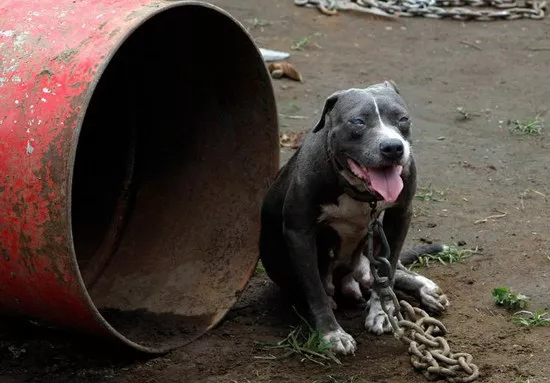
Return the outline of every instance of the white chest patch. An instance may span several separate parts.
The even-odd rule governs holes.
[[[369,203],[365,202],[361,202],[353,199],[346,194],[342,194],[338,198],[337,204],[323,205],[321,214],[317,221],[326,223],[334,229],[339,235],[341,242],[340,248],[338,252],[338,257],[339,261],[350,262],[354,252],[360,242],[367,233],[367,229],[370,219],[371,209]],[[383,202],[379,202],[376,208],[382,211],[392,205]]]

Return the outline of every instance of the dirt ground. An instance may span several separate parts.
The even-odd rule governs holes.
[[[550,154],[547,132],[540,136],[519,136],[510,134],[507,120],[546,118],[550,96],[550,83],[547,76],[550,59],[550,21],[470,22],[406,19],[396,21],[374,20],[351,14],[327,17],[313,10],[295,7],[291,0],[214,0],[246,25],[261,47],[289,51],[293,42],[309,36],[311,40],[301,51],[293,51],[290,61],[303,73],[304,83],[274,79],[282,132],[308,130],[319,116],[324,98],[337,89],[365,86],[386,79],[395,80],[412,110],[415,148],[422,191],[438,198],[415,202],[416,215],[408,238],[409,244],[427,240],[453,244],[463,240],[466,248],[479,248],[482,252],[458,264],[433,266],[420,271],[438,282],[451,299],[451,308],[441,319],[450,331],[448,338],[454,351],[471,352],[482,373],[481,383],[550,382],[550,328],[524,328],[510,322],[510,313],[494,306],[490,290],[504,284],[531,297],[530,309],[549,309],[550,237],[548,233],[548,204],[543,195],[550,193],[548,170]],[[343,325],[359,342],[356,356],[342,358],[343,365],[322,366],[295,358],[274,361],[254,358],[268,354],[256,348],[254,342],[281,340],[297,320],[266,276],[260,273],[253,277],[243,296],[218,327],[189,346],[153,360],[122,360],[116,355],[71,342],[69,338],[30,326],[16,327],[5,324],[0,327],[0,383],[23,382],[291,382],[426,382],[425,378],[410,367],[407,349],[390,335],[376,336],[363,332],[360,311],[337,314]],[[465,108],[471,118],[460,122],[457,106]],[[287,160],[293,150],[282,150],[282,160]],[[475,223],[489,216],[500,216]]]

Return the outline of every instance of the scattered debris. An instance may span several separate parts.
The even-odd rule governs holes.
[[[550,51],[550,46],[546,46],[548,47],[528,47],[528,50],[533,51]]]
[[[305,120],[309,118],[305,116],[295,115],[289,115],[281,113],[279,113],[279,116],[287,119],[300,120]]]
[[[496,210],[499,214],[489,216],[475,221],[474,224],[485,223],[489,221],[491,219],[496,219],[505,217],[509,214],[507,212]]]
[[[470,43],[466,41],[458,41],[462,44],[473,48],[477,50],[481,51],[484,50],[480,47],[472,43]]]
[[[302,143],[303,139],[306,134],[306,132],[290,132],[288,133],[284,133],[280,135],[280,146],[283,147],[294,149],[296,149],[300,147]]]
[[[537,195],[543,197],[545,202],[546,202],[547,204],[548,200],[547,196],[543,193],[539,191],[532,189],[527,189],[522,192],[521,192],[519,196],[520,202],[520,209],[523,210],[525,206],[524,205],[524,201],[527,199],[531,198],[532,194]]]
[[[296,81],[303,82],[302,75],[296,70],[292,64],[285,62],[275,62],[277,63],[272,63],[268,65],[268,69],[272,77],[277,79],[279,78],[286,77]]]
[[[294,41],[295,42],[291,45],[291,49],[294,50],[302,51],[305,48],[311,43],[312,39],[310,36],[306,36]]]
[[[481,115],[481,114],[473,112],[468,111],[463,107],[457,107],[456,110],[459,115],[458,118],[458,120],[464,121],[472,119],[472,117],[476,116],[476,117]]]
[[[255,18],[246,20],[249,24],[251,24],[254,29],[258,28],[262,31],[264,27],[270,25],[271,23],[267,20],[258,18]]]
[[[284,60],[290,57],[290,54],[286,52],[267,49],[261,48],[259,48],[261,54],[265,62],[279,61]]]

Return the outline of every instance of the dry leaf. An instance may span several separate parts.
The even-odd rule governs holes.
[[[306,133],[307,132],[291,132],[287,133],[283,133],[280,137],[280,146],[295,149],[299,148]]]
[[[268,64],[268,69],[270,73],[273,78],[277,78],[286,77],[296,81],[302,82],[303,80],[301,74],[296,70],[292,64],[285,62],[276,62]]]

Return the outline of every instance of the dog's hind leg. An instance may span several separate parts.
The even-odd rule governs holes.
[[[430,279],[406,269],[405,267],[398,263],[394,283],[394,290],[415,297],[427,311],[434,315],[440,315],[449,305],[449,301],[437,284]],[[378,334],[392,331],[388,318],[381,306],[380,298],[374,290],[367,304],[368,313],[365,322],[365,328],[369,331]],[[388,302],[388,308],[392,313],[395,309],[392,302]]]
[[[297,301],[301,301],[303,297],[296,293],[300,293],[299,284],[297,278],[292,269],[289,254],[281,228],[282,226],[282,218],[280,214],[276,214],[269,209],[269,205],[265,204],[261,213],[262,220],[260,232],[259,251],[260,249],[260,258],[266,272],[270,279],[275,282],[286,296],[292,297]]]
[[[409,270],[400,264],[399,263],[395,275],[395,281],[394,288],[397,290],[405,293],[411,295],[418,300],[423,307],[429,312],[434,315],[440,315],[449,305],[449,301],[447,297],[436,283],[430,279]]]

